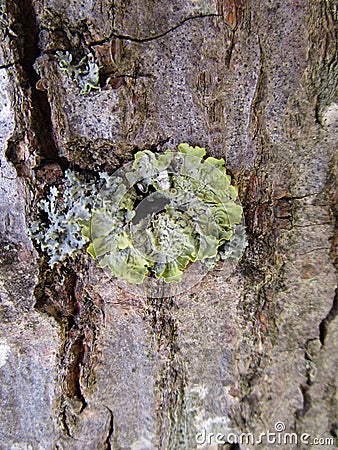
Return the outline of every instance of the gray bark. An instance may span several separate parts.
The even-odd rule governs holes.
[[[337,406],[337,357],[336,236],[335,169],[337,121],[338,117],[336,36],[338,11],[332,0],[299,1],[243,0],[168,1],[88,0],[14,0],[7,3],[11,31],[5,30],[0,54],[1,108],[0,296],[1,300],[0,348],[0,386],[2,409],[0,437],[1,449],[134,449],[257,448],[257,444],[233,444],[229,438],[222,447],[215,443],[198,445],[197,432],[229,434],[275,432],[276,422],[283,422],[287,433],[308,433],[313,438],[334,438],[319,447],[333,450],[338,431]],[[63,170],[69,166],[84,173],[114,169],[131,160],[134,150],[174,148],[180,141],[207,148],[209,156],[223,157],[239,191],[245,214],[249,245],[239,265],[228,277],[221,271],[210,272],[196,288],[172,297],[151,299],[135,294],[100,271],[85,253],[76,259],[50,269],[45,256],[32,245],[27,228],[36,211],[36,203],[48,186],[61,180]],[[77,60],[92,51],[100,67],[101,90],[82,95],[74,81],[58,68],[55,51],[70,51]],[[299,442],[279,448],[320,448]],[[277,447],[263,439],[260,449]]]

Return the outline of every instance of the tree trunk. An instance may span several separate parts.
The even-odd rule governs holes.
[[[337,356],[334,345],[338,340],[336,282],[336,256],[335,151],[338,114],[336,33],[337,8],[333,0],[219,0],[156,2],[149,0],[2,0],[1,93],[1,193],[0,216],[1,311],[0,362],[2,415],[0,431],[1,449],[214,449],[256,448],[262,432],[260,448],[317,448],[314,438],[326,439],[321,449],[334,449],[337,436]],[[85,253],[50,270],[46,256],[34,246],[27,231],[38,204],[50,185],[61,183],[66,168],[90,175],[102,171],[110,172],[131,160],[136,150],[175,148],[181,141],[206,148],[209,155],[224,158],[243,205],[249,244],[239,265],[228,275],[214,269],[193,289],[170,297],[148,298],[124,288],[95,265]],[[56,51],[70,51],[76,61],[91,52],[100,67],[100,89],[82,95],[76,81],[58,66]],[[289,444],[286,433],[294,433]]]

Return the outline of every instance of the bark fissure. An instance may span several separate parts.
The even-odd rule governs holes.
[[[109,407],[105,406],[108,411],[109,415],[109,419],[108,430],[106,439],[104,443],[106,449],[108,450],[112,450],[111,442],[110,441],[114,433],[114,417],[113,413]]]
[[[169,449],[178,448],[184,439],[184,429],[182,429],[182,422],[184,403],[185,370],[181,358],[177,342],[177,326],[173,317],[173,310],[175,307],[174,298],[162,297],[157,299],[148,299],[149,303],[149,314],[158,348],[158,354],[161,361],[160,370],[157,381],[158,421],[158,427],[159,449]]]
[[[66,377],[66,382],[68,394],[72,397],[76,397],[82,404],[82,407],[80,413],[87,407],[87,402],[82,391],[81,385],[82,369],[84,362],[84,358],[86,350],[85,337],[82,333],[72,343],[69,347],[66,343],[64,350],[65,356],[71,360]]]
[[[133,42],[141,43],[148,42],[159,39],[176,30],[183,25],[188,22],[194,20],[208,18],[217,17],[221,16],[218,14],[202,14],[194,16],[185,18],[175,25],[169,29],[163,32],[156,35],[140,38],[122,34],[120,34],[113,32],[111,36],[103,42],[99,42],[100,44],[108,41],[112,37]]]
[[[59,401],[59,423],[64,437],[74,439],[74,421],[81,421],[81,415],[89,405],[86,396],[86,389],[95,383],[95,366],[98,356],[97,348],[104,320],[104,313],[100,305],[95,305],[93,300],[89,298],[83,288],[82,282],[77,275],[78,268],[64,268],[53,274],[43,263],[44,271],[40,269],[40,280],[35,292],[37,300],[35,307],[41,312],[50,315],[55,318],[61,327],[62,345],[60,349],[60,369],[58,379],[61,389]]]
[[[250,104],[250,108],[248,130],[248,136],[250,141],[254,141],[258,134],[260,126],[260,119],[261,115],[258,106],[262,102],[266,85],[266,77],[264,65],[264,56],[262,47],[259,36],[258,36],[257,40],[259,49],[259,59],[257,77],[255,85],[255,89],[253,97]]]
[[[159,39],[176,30],[185,24],[186,22],[200,19],[218,17],[222,16],[219,14],[214,13],[212,14],[200,14],[195,16],[189,17],[184,18],[171,28],[164,31],[153,36],[139,37],[123,34],[118,33],[114,30],[106,37],[102,39],[98,39],[91,41],[87,46],[91,49],[96,46],[105,44],[109,42],[113,38],[133,42],[138,43],[142,43],[149,42],[154,40]]]
[[[27,125],[23,125],[24,133],[27,133],[27,137],[30,144],[30,153],[36,152],[39,156],[48,161],[57,161],[63,165],[65,161],[58,157],[58,150],[54,136],[50,106],[46,92],[37,89],[36,85],[40,78],[33,67],[36,60],[40,55],[40,50],[38,44],[39,29],[32,1],[30,0],[24,0],[19,4],[17,21],[21,23],[23,35],[19,37],[15,44],[22,47],[22,55],[20,62],[23,72],[20,80],[22,88],[30,102],[28,109],[31,114],[21,118],[19,122]],[[20,174],[24,173],[22,167],[25,163],[20,157],[20,150],[18,149],[21,139],[19,131],[9,140],[6,156],[16,167]],[[26,114],[26,111],[20,111],[20,114]]]
[[[59,418],[59,422],[62,429],[64,433],[67,437],[71,437],[71,433],[67,421],[66,405],[63,405],[63,406],[60,411]]]
[[[331,308],[328,314],[322,321],[319,326],[320,337],[320,341],[322,345],[325,345],[325,343],[329,327],[332,321],[337,317],[338,313],[338,290],[337,288],[335,297]]]
[[[312,249],[306,252],[298,254],[300,255],[298,256],[303,256],[316,252],[324,250],[328,250],[328,251],[332,248],[328,247],[317,247],[319,248]]]
[[[226,55],[224,60],[225,64],[225,65],[228,69],[230,66],[231,59],[235,48],[235,31],[231,29],[228,41],[228,46],[226,51]]]
[[[13,67],[21,61],[18,61],[20,60],[16,61],[6,64],[0,65],[0,69],[7,69],[11,67]]]

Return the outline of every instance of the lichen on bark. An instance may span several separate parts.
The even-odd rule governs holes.
[[[5,3],[12,33],[6,34],[1,45],[1,155],[1,284],[2,320],[0,341],[4,352],[0,387],[6,413],[0,427],[3,449],[35,447],[80,449],[119,448],[196,448],[196,433],[274,432],[276,422],[283,422],[287,432],[308,433],[313,437],[335,438],[337,433],[335,394],[337,362],[333,347],[337,327],[336,276],[335,136],[337,128],[337,103],[336,10],[333,0],[299,2],[213,0],[163,2],[160,9],[156,2],[138,1],[12,0]],[[244,208],[249,244],[242,262],[231,275],[215,269],[194,289],[171,298],[147,298],[116,283],[81,257],[52,271],[31,245],[26,228],[36,204],[50,185],[59,183],[66,169],[75,169],[86,176],[103,170],[111,173],[142,150],[162,151],[181,142],[206,147],[214,158],[225,158]],[[56,51],[70,51],[77,62],[91,51],[100,69],[100,88],[82,97],[71,79],[57,69]]]

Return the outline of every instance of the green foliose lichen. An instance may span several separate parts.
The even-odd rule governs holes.
[[[205,158],[205,149],[180,143],[177,153],[169,150],[160,155],[147,150],[136,153],[134,161],[111,175],[101,173],[99,181],[85,184],[69,171],[66,175],[66,183],[60,206],[56,201],[58,194],[56,188],[51,188],[48,198],[40,203],[40,207],[48,216],[48,221],[39,232],[36,225],[33,231],[34,238],[50,256],[50,265],[63,260],[66,255],[72,255],[86,244],[88,253],[97,260],[99,266],[109,268],[113,275],[139,285],[148,277],[162,279],[168,283],[181,281],[185,268],[199,260],[211,268],[218,260],[230,258],[239,259],[246,246],[245,229],[242,224],[243,210],[237,199],[238,194],[226,172],[224,159]]]
[[[82,58],[76,65],[73,61],[73,55],[67,51],[65,52],[57,51],[56,55],[60,69],[68,74],[78,85],[81,89],[81,94],[85,94],[89,92],[94,89],[100,89],[99,80],[99,68],[94,59],[94,55],[90,53],[86,56]]]

